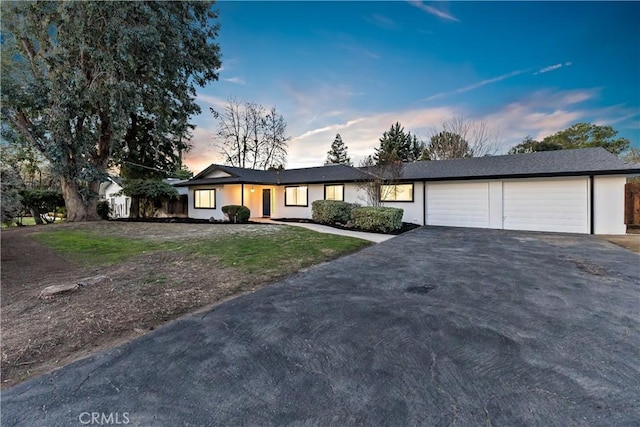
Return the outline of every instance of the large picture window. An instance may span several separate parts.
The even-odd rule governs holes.
[[[344,201],[344,185],[325,185],[324,190],[325,196],[325,200],[329,200]]]
[[[285,206],[308,206],[308,186],[293,186],[291,187],[285,187]]]
[[[413,184],[398,184],[394,185],[381,185],[381,201],[386,202],[413,202]]]
[[[195,189],[194,192],[194,207],[200,209],[216,209],[216,189]]]

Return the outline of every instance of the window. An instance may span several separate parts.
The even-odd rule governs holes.
[[[344,185],[325,185],[324,190],[325,188],[325,195],[324,199],[329,200],[344,201]]]
[[[308,187],[306,186],[298,186],[294,187],[285,187],[285,206],[308,206],[308,197],[307,199]]]
[[[216,189],[203,189],[201,190],[194,190],[194,207],[197,208],[211,209],[215,209],[216,205]]]
[[[399,202],[413,202],[413,184],[399,184],[395,185],[381,185],[381,201],[386,202],[390,202],[394,201]]]

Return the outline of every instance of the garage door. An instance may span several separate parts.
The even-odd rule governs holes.
[[[504,181],[503,186],[503,221],[504,229],[518,230],[589,233],[588,214],[588,181],[585,177],[579,179],[546,180],[532,181]]]
[[[432,225],[458,226],[465,227],[489,227],[489,183],[478,183],[428,184],[427,189],[426,206],[427,224]]]

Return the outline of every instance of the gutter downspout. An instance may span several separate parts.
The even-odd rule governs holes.
[[[241,206],[244,206],[244,183],[242,183],[241,186]]]
[[[595,234],[595,223],[594,219],[595,207],[594,203],[595,199],[594,183],[594,175],[590,175],[589,180],[590,186],[589,184],[590,190],[590,234],[593,235]]]
[[[427,225],[426,222],[426,202],[427,204],[426,195],[426,181],[423,181],[423,207],[422,205],[423,211],[423,225]]]

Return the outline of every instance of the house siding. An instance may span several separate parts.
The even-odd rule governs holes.
[[[626,226],[624,223],[624,210],[625,206],[624,197],[624,189],[626,182],[626,176],[594,176],[594,227],[594,234],[626,234]]]
[[[233,184],[235,185],[198,186],[190,187],[188,192],[189,210],[189,217],[196,219],[208,219],[212,218],[216,220],[224,220],[225,217],[221,210],[222,206],[235,204],[240,206],[242,197],[241,192],[241,185]],[[215,209],[195,208],[194,199],[194,191],[202,189],[216,189],[215,198],[216,198]]]

